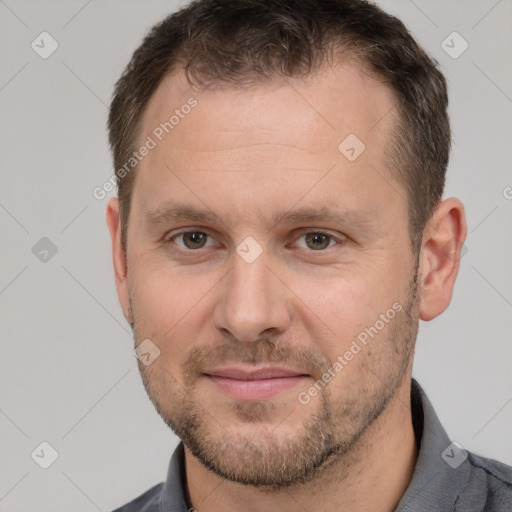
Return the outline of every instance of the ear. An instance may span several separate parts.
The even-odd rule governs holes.
[[[459,268],[464,241],[466,237],[467,229],[463,204],[457,198],[450,198],[440,202],[424,231],[420,259],[420,273],[422,285],[421,300],[419,314],[421,320],[428,321],[436,317],[446,310],[451,300],[454,284]]]
[[[131,326],[133,320],[131,316],[130,300],[129,295],[129,286],[127,272],[127,261],[126,252],[122,242],[121,231],[121,224],[119,214],[119,202],[117,198],[111,198],[107,206],[106,219],[112,242],[112,253],[116,287],[118,296],[125,318]]]

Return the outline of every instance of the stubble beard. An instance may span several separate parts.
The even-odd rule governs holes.
[[[269,426],[267,418],[279,416],[273,401],[257,403],[239,402],[234,403],[234,413],[239,421],[256,426],[249,431],[235,432],[224,427],[222,418],[215,419],[215,411],[200,403],[194,395],[197,377],[192,370],[209,357],[208,352],[197,350],[189,355],[183,369],[183,382],[178,382],[168,370],[157,365],[146,367],[139,361],[139,368],[146,391],[160,416],[190,451],[203,465],[221,478],[271,492],[278,489],[304,484],[322,476],[334,465],[343,461],[348,463],[354,459],[359,440],[392,401],[410,369],[418,327],[419,290],[418,281],[418,268],[416,264],[415,275],[410,283],[407,303],[387,331],[386,337],[370,342],[386,344],[385,352],[380,352],[377,363],[370,358],[371,348],[365,347],[366,359],[362,366],[361,385],[356,396],[332,396],[329,384],[307,406],[297,403],[297,407],[311,407],[312,413],[297,429],[294,437],[280,435],[279,423]],[[265,339],[260,342],[251,344],[225,345],[215,352],[217,359],[226,361],[280,363],[294,361],[323,373],[329,364],[328,360],[313,352],[299,352],[295,349],[270,339]],[[138,334],[136,316],[132,312],[134,334],[137,344],[144,338]]]

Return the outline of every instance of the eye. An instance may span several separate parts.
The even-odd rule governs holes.
[[[303,238],[305,242],[302,246],[299,244],[301,248],[311,249],[316,251],[320,251],[331,247],[339,242],[336,238],[328,234],[321,232],[309,232],[302,235],[298,238],[296,243]]]
[[[175,242],[177,246],[185,250],[195,250],[205,248],[209,246],[215,245],[214,239],[207,233],[200,231],[187,231],[173,235],[168,239],[168,243]],[[342,242],[340,239],[324,232],[315,231],[306,233],[297,238],[295,243],[298,247],[315,251],[323,251]]]
[[[182,239],[182,243],[177,243],[178,246],[187,249],[200,249],[208,246],[213,244],[213,238],[210,244],[207,244],[207,239],[211,236],[203,232],[197,231],[189,231],[185,232],[179,233],[171,237],[168,241],[174,241]]]

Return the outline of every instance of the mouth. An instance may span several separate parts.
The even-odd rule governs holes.
[[[284,392],[292,389],[302,383],[311,376],[300,372],[288,369],[276,367],[269,367],[256,369],[237,367],[227,367],[205,371],[204,376],[220,391],[235,399],[249,401],[258,401],[270,399]]]

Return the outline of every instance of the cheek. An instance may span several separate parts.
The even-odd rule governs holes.
[[[167,262],[163,264],[159,262],[151,261],[147,258],[142,258],[136,262],[132,262],[130,276],[132,295],[140,320],[149,319],[161,328],[170,328],[195,308],[211,287],[210,280],[207,276],[201,276],[195,275],[188,270],[174,267]]]
[[[372,275],[371,269],[364,272],[341,271],[336,275],[321,280],[297,279],[290,286],[298,298],[295,305],[311,323],[310,327],[321,325],[325,327],[325,332],[340,340],[346,339],[347,334],[351,336],[367,326],[369,322],[374,323],[378,318],[380,313],[384,313],[395,301],[401,298],[397,291],[400,287],[396,283],[380,280]]]
[[[202,331],[210,325],[211,304],[208,299],[218,279],[208,275],[194,275],[186,270],[169,267],[160,267],[141,264],[133,265],[130,274],[132,306],[137,330],[137,339],[149,338],[158,346],[161,352],[162,360],[168,360],[169,366],[176,366],[183,360],[192,346],[207,343],[209,334]]]

